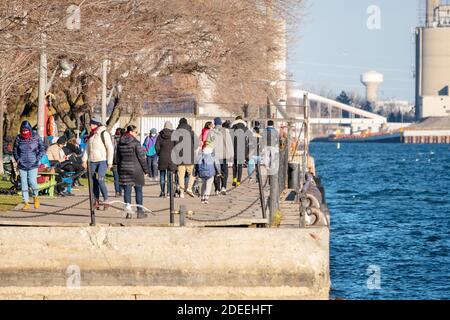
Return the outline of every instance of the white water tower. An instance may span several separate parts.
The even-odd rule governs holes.
[[[366,97],[367,101],[373,104],[376,104],[378,100],[378,91],[379,87],[384,81],[384,79],[383,74],[379,73],[375,71],[368,71],[361,76],[361,81],[366,87]]]

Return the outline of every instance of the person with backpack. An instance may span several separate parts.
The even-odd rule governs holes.
[[[13,156],[18,165],[21,183],[22,196],[24,203],[23,210],[27,210],[30,208],[29,199],[29,187],[31,187],[34,198],[34,208],[38,209],[40,205],[38,196],[39,194],[39,187],[37,181],[37,177],[40,161],[46,153],[45,147],[42,140],[36,132],[32,130],[32,126],[27,120],[21,123],[20,134],[16,137],[13,148]]]
[[[176,143],[172,141],[173,127],[172,123],[170,121],[166,121],[164,127],[164,129],[160,132],[156,142],[155,148],[158,156],[158,169],[160,173],[160,186],[161,190],[160,197],[165,197],[169,195],[165,193],[166,177],[168,176],[168,172],[177,172],[177,167],[172,160],[172,151]],[[168,193],[169,192],[169,188],[167,188]]]
[[[130,219],[132,214],[131,205],[131,198],[132,188],[134,187],[136,196],[137,212],[137,218],[140,219],[146,218],[148,215],[144,213],[143,202],[143,187],[145,184],[145,175],[148,174],[148,169],[145,151],[136,137],[138,136],[137,129],[133,124],[127,127],[126,133],[122,135],[117,146],[117,152],[116,163],[120,179],[120,183],[124,190],[124,195],[125,209],[127,214],[126,218]]]
[[[214,128],[210,130],[208,138],[213,142],[214,149],[214,153],[215,157],[220,163],[221,175],[217,175],[214,180],[216,195],[221,194],[225,196],[227,192],[228,168],[228,162],[233,160],[233,142],[228,128],[223,127],[222,119],[218,117],[214,119]]]
[[[94,118],[90,121],[91,133],[87,140],[87,145],[83,157],[83,167],[87,169],[87,164],[89,159],[90,171],[93,180],[94,208],[99,209],[102,205],[105,211],[109,208],[108,199],[108,190],[105,181],[106,173],[108,169],[112,169],[114,156],[114,148],[111,137],[106,128],[101,122],[100,120]],[[103,203],[100,202],[100,191],[103,196]]]
[[[122,128],[117,128],[115,132],[113,141],[114,151],[113,169],[112,170],[114,181],[115,197],[118,198],[122,197],[122,193],[123,189],[120,183],[119,179],[119,175],[117,167],[117,149],[120,139],[126,132],[126,130]]]
[[[207,204],[210,196],[215,176],[221,174],[220,165],[214,155],[213,142],[209,139],[205,140],[205,145],[202,152],[199,157],[198,162],[198,175],[201,180],[202,178],[201,199],[202,204]]]
[[[146,138],[143,144],[146,153],[146,157],[149,175],[149,176],[152,181],[156,181],[158,177],[158,156],[156,152],[156,142],[158,137],[157,130],[153,127],[150,131],[150,133]]]

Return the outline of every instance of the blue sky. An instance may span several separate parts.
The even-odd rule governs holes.
[[[318,92],[325,90],[331,90],[338,93],[342,90],[364,93],[364,88],[360,81],[361,73],[373,69],[384,74],[385,81],[380,88],[380,98],[396,98],[404,100],[414,101],[414,79],[415,49],[413,32],[419,21],[418,0],[346,0],[342,1],[330,0],[307,0],[306,7],[306,13],[294,34],[295,41],[289,45],[289,72],[293,74],[295,80],[304,88]],[[367,12],[368,8],[374,5],[380,9],[380,29],[371,30],[366,26],[370,15]]]

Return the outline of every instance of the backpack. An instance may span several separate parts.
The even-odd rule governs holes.
[[[213,158],[212,154],[208,154],[202,153],[200,160],[198,164],[198,176],[202,179],[208,179],[215,176],[216,173],[215,170],[214,158]]]

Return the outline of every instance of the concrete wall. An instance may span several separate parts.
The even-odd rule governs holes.
[[[198,228],[113,228],[12,228],[0,228],[0,298],[94,298],[195,299],[200,298],[223,299],[327,299],[329,291],[329,232],[327,228],[307,229],[280,229]],[[75,291],[72,287],[79,279],[80,288]]]

